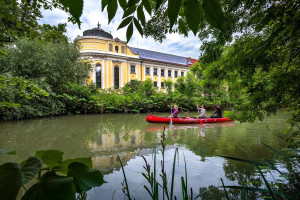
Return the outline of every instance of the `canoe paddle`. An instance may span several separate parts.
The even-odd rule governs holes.
[[[172,124],[172,106],[171,104],[171,109],[170,122],[169,127],[170,127],[174,126]]]

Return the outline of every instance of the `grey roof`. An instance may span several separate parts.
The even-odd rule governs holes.
[[[113,39],[113,36],[109,33],[106,32],[102,29],[98,27],[99,28],[95,28],[87,30],[86,29],[83,33],[83,36],[98,36],[100,37]]]
[[[163,53],[147,50],[138,48],[130,47],[129,47],[133,54],[139,54],[140,58],[143,59],[157,61],[163,62],[176,64],[183,65],[190,65],[192,64],[188,58],[174,55]]]

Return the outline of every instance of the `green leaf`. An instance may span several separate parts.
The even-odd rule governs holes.
[[[188,0],[184,6],[185,15],[188,25],[188,26],[193,32],[196,36],[197,31],[198,32],[200,17],[201,16],[197,14],[199,11],[199,1],[197,0]]]
[[[144,7],[149,14],[150,16],[151,14],[151,9],[152,11],[151,6],[148,0],[142,0],[142,2],[144,6]]]
[[[143,35],[143,30],[141,26],[136,18],[134,18],[134,22],[135,26],[138,30],[141,35],[142,37]]]
[[[124,18],[130,15],[134,12],[135,12],[136,8],[136,6],[132,6],[134,7],[130,7],[126,9],[124,13],[122,18]]]
[[[135,5],[140,1],[138,0],[129,0],[127,4],[127,7],[131,7]]]
[[[64,153],[58,150],[40,150],[35,153],[35,156],[40,158],[43,162],[45,164],[49,167],[54,167],[60,165],[63,159],[63,155]]]
[[[27,183],[34,178],[34,176],[38,173],[41,168],[42,163],[40,159],[35,157],[31,157],[29,158],[28,158],[24,166],[22,168],[19,164],[10,162],[4,164],[0,166],[0,193],[1,199],[11,200],[15,200],[21,186]]]
[[[12,155],[16,155],[16,151],[8,151],[1,149],[0,150],[0,154],[7,154]]]
[[[101,2],[102,8],[102,12],[108,4],[109,0],[102,0]]]
[[[184,19],[179,19],[178,26],[179,30],[187,37],[188,35],[187,29],[184,21],[182,20]]]
[[[141,22],[144,27],[146,22],[145,21],[145,17],[142,4],[141,3],[137,9],[137,16],[138,18]]]
[[[61,165],[57,168],[55,170],[64,174],[67,174],[68,168],[68,167],[71,163],[76,162],[82,163],[86,165],[90,168],[93,168],[93,165],[91,157],[87,157],[89,158],[83,158],[69,159],[62,161]]]
[[[131,22],[127,29],[126,35],[127,39],[127,44],[132,36],[133,32],[133,23]]]
[[[76,189],[76,192],[79,193],[87,191],[94,187],[101,186],[104,182],[103,177],[100,171],[96,169],[91,169],[87,166],[84,164],[76,162],[72,162],[68,167],[68,171],[67,175],[70,177],[73,177],[74,184]]]
[[[177,20],[178,15],[181,5],[181,0],[169,0],[168,3],[168,17],[170,21],[170,28],[171,30],[174,24]],[[198,15],[195,13],[194,13],[194,14]]]
[[[126,26],[132,21],[132,17],[128,17],[122,21],[118,28],[119,29],[120,29]]]
[[[75,200],[75,190],[72,177],[70,177],[60,176],[55,173],[56,172],[50,171],[46,173],[40,178],[40,182],[36,184],[31,187],[25,194],[22,198],[22,200],[33,200],[31,199],[39,200],[43,200],[47,199],[49,200],[53,199],[58,200]]]
[[[120,5],[124,11],[125,9],[126,11],[127,5],[127,4],[126,0],[118,0]]]
[[[69,8],[69,10],[70,14],[74,17],[80,29],[80,25],[81,23],[79,19],[81,17],[83,8],[83,0],[59,0],[62,4],[64,6],[68,8]]]
[[[118,6],[117,0],[109,0],[107,8],[109,22],[108,23],[112,22],[111,21],[114,17],[116,13]]]
[[[156,10],[158,10],[158,9],[161,5],[163,2],[163,0],[157,0],[156,6]]]
[[[203,0],[203,2],[202,6],[204,11],[205,17],[208,23],[212,26],[222,31],[224,31],[224,15],[221,7],[217,0]]]

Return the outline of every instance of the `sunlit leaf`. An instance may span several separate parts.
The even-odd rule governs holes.
[[[203,4],[202,4],[206,20],[212,26],[222,31],[224,31],[224,15],[221,7],[217,0],[203,0]]]
[[[177,20],[178,15],[181,5],[181,1],[183,0],[169,0],[168,3],[168,17],[170,21],[170,28],[171,30],[174,24]]]
[[[79,193],[90,190],[92,187],[96,187],[102,185],[104,182],[103,177],[100,171],[96,169],[91,169],[87,166],[84,164],[76,162],[72,162],[68,167],[68,171],[67,175],[70,177],[73,177],[74,184],[76,189],[76,192]]]
[[[119,29],[120,29],[126,26],[132,21],[132,17],[131,16],[126,18],[121,22],[121,23],[118,28]]]
[[[141,22],[144,27],[146,22],[145,21],[145,17],[142,4],[137,8],[137,14],[138,18]]]
[[[197,0],[188,0],[185,5],[184,7],[185,9],[185,15],[188,25],[188,26],[193,32],[196,36],[197,31],[198,32],[200,17],[199,13],[198,15],[199,9],[199,1]]]
[[[138,30],[141,35],[142,37],[143,35],[143,30],[141,26],[136,18],[134,18],[134,22],[135,26]]]
[[[10,162],[4,164],[0,166],[0,191],[1,199],[11,200],[15,200],[21,186],[27,183],[34,178],[34,176],[38,173],[41,168],[42,163],[40,159],[35,157],[31,157],[29,158],[28,158],[24,166],[22,168],[19,164]]]
[[[31,199],[40,200],[52,199],[59,200],[75,200],[75,190],[72,177],[70,177],[60,176],[55,173],[56,172],[50,171],[46,173],[41,177],[39,182],[31,187],[25,194],[22,198],[22,200],[33,200]]]
[[[108,16],[109,23],[108,21],[109,24],[114,17],[116,13],[118,6],[117,0],[109,0],[107,8]]]
[[[63,155],[64,153],[58,150],[40,150],[35,153],[35,156],[40,158],[43,162],[45,164],[49,167],[54,167],[60,165],[63,159]]]
[[[128,43],[131,37],[132,37],[133,31],[133,23],[131,22],[127,29],[126,35],[127,39],[127,41]]]

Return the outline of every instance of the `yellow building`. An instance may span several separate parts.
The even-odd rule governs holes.
[[[164,89],[164,81],[170,79],[174,84],[179,76],[186,76],[190,66],[195,62],[195,59],[188,58],[169,54],[163,53],[137,48],[127,46],[126,42],[122,41],[118,38],[114,38],[111,34],[104,31],[99,26],[97,27],[83,32],[83,36],[78,39],[81,46],[80,52],[82,57],[83,58],[91,60],[93,68],[90,79],[99,89],[106,89],[110,88],[117,89],[123,87],[124,85],[132,80],[144,81],[147,79],[151,79],[159,91]]]

